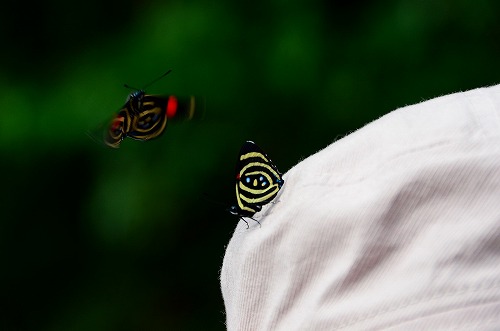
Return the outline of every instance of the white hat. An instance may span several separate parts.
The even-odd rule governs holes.
[[[483,330],[500,329],[500,85],[441,97],[396,110],[336,142],[299,163],[284,175],[285,183],[274,204],[269,204],[254,216],[263,226],[249,220],[250,230],[240,221],[226,250],[220,277],[228,330],[411,330],[450,329]]]

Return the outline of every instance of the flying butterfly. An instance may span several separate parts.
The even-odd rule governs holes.
[[[186,99],[182,99],[172,95],[168,96],[150,95],[145,93],[145,87],[149,86],[171,72],[169,69],[166,73],[151,82],[141,89],[138,89],[129,95],[124,105],[107,126],[103,129],[103,140],[106,145],[115,148],[119,147],[121,142],[127,137],[137,140],[144,141],[159,137],[165,131],[168,120],[191,119],[195,116],[196,102],[196,98],[192,96]],[[132,88],[126,84],[125,87]]]
[[[268,156],[253,141],[246,141],[241,148],[236,165],[236,183],[235,187],[236,199],[237,204],[229,208],[230,213],[237,216],[246,223],[248,229],[249,226],[244,217],[250,218],[260,224],[257,220],[252,217],[256,212],[261,210],[262,206],[272,201],[276,196],[283,185],[284,181],[281,174]]]

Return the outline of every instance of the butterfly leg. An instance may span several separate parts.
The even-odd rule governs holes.
[[[253,220],[259,224],[259,227],[261,227],[261,223],[257,220],[251,217],[248,217]]]
[[[247,221],[242,217],[239,218],[244,221],[246,223],[247,229],[249,229],[249,225]]]

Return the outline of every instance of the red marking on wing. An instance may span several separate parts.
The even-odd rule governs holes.
[[[241,179],[239,172],[236,177],[236,180],[240,180],[240,177]]]
[[[170,118],[174,117],[177,111],[178,105],[178,101],[176,97],[174,96],[169,96],[167,103],[166,110],[167,118]]]
[[[112,130],[116,130],[117,129],[122,125],[124,118],[124,117],[119,116],[115,118],[112,123],[111,128]]]

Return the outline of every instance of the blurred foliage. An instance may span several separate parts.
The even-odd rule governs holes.
[[[5,308],[0,323],[1,330],[224,330],[224,310],[218,279],[225,247],[238,220],[227,213],[224,207],[207,201],[205,195],[226,205],[233,203],[233,179],[236,156],[243,141],[252,139],[268,152],[283,173],[304,158],[363,125],[399,107],[449,93],[499,83],[500,65],[500,3],[492,0],[393,1],[292,1],[222,2],[184,1],[67,2],[53,0],[37,3],[5,2],[0,17],[2,49],[0,67],[0,167],[3,176],[0,230],[2,267],[1,292]],[[86,132],[99,126],[121,106],[129,92],[122,85],[142,86],[171,67],[174,72],[148,89],[149,93],[205,96],[207,113],[202,121],[170,125],[162,139],[143,143],[126,139],[119,150],[105,149],[87,137]]]

